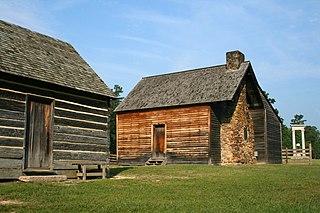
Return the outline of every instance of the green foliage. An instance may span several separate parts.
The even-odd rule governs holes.
[[[312,144],[313,154],[313,158],[316,159],[320,159],[320,131],[316,128],[318,127],[312,126],[306,126],[305,129],[305,136],[306,142],[307,144],[311,143]]]
[[[109,121],[110,129],[110,153],[116,154],[116,115],[114,111],[116,108],[120,103],[122,99],[120,98],[117,99],[111,100],[110,105],[110,112],[111,110],[110,118],[110,123]],[[122,87],[118,85],[114,85],[114,88],[110,90],[118,97],[120,97],[121,93],[123,93],[123,89]]]
[[[273,104],[277,101],[273,98],[269,97],[270,94],[268,92],[264,91],[263,92],[266,96],[268,100],[271,104]],[[277,109],[277,111],[278,111],[278,110]]]
[[[313,158],[316,159],[320,159],[320,133],[318,129],[314,126],[306,126],[305,129],[305,136],[306,146],[307,148],[309,143],[312,143],[313,151]],[[282,146],[283,148],[288,147],[286,148],[292,149],[292,132],[291,128],[286,126],[283,122],[283,119],[279,116],[281,120],[282,122]],[[304,124],[307,120],[303,119],[304,115],[300,114],[296,114],[292,120],[291,118],[291,124]],[[302,143],[302,136],[300,131],[295,132],[296,139],[296,143]],[[273,104],[277,101],[273,98],[270,98],[268,93],[264,90],[263,92],[266,96],[271,104]],[[276,113],[279,115],[279,110],[275,109]]]
[[[74,181],[62,183],[41,183],[37,184],[15,183],[0,183],[0,212],[135,212],[318,212],[320,208],[320,163],[315,162],[312,166],[304,165],[266,165],[244,166],[220,166],[198,165],[171,165],[155,167],[133,167],[111,168],[112,175],[120,175],[123,179],[109,179],[90,181]],[[1,205],[1,201],[11,201],[21,201],[22,204]]]
[[[307,121],[303,119],[304,115],[300,114],[296,114],[292,120],[291,118],[291,124],[303,124]]]
[[[284,124],[282,124],[282,146],[283,148],[288,147],[286,148],[292,149],[292,133],[291,128],[289,128]]]

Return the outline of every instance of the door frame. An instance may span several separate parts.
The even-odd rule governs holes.
[[[25,111],[24,137],[23,148],[23,171],[26,172],[32,172],[43,171],[52,172],[53,170],[53,136],[54,116],[54,112],[55,100],[52,98],[37,95],[31,94],[26,94]],[[29,134],[29,118],[30,106],[29,106],[31,101],[40,103],[44,103],[50,105],[50,119],[49,136],[50,134],[49,143],[49,148],[48,165],[49,163],[48,169],[41,169],[28,168],[28,156]]]
[[[167,125],[164,123],[154,123],[153,125],[152,123],[151,134],[152,132],[151,137],[152,135],[151,140],[151,158],[153,157],[154,151],[154,131],[156,127],[156,126],[160,126],[163,125],[164,127],[164,150],[163,155],[164,153],[164,158],[166,158],[167,146]]]

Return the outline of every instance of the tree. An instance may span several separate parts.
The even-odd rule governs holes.
[[[284,124],[282,124],[282,147],[286,147],[290,149],[292,149],[292,133],[291,128],[289,128]]]
[[[119,104],[121,103],[122,99],[123,98],[119,98],[120,97],[120,94],[123,93],[123,89],[122,87],[118,85],[114,85],[114,88],[110,90],[116,95],[114,96],[118,97],[117,99],[115,99],[111,100],[110,105],[110,112],[111,110],[110,119],[110,123],[109,121],[110,129],[110,153],[115,154],[116,152],[116,115],[114,111]]]
[[[291,118],[291,124],[303,124],[307,121],[303,119],[304,115],[300,114],[296,114],[292,120]]]
[[[269,92],[263,91],[264,95],[268,98],[267,99],[272,106],[275,102],[276,104],[276,100],[275,99],[270,97],[269,95],[271,94],[267,93]],[[284,119],[279,115],[279,110],[275,108],[274,109],[274,110],[279,118],[280,118],[281,123],[283,124]]]
[[[320,131],[316,128],[318,127],[312,126],[306,126],[305,129],[305,137],[307,145],[307,147],[310,142],[312,144],[313,158],[315,159],[319,159],[320,157]]]
[[[282,137],[282,146],[285,147],[292,148],[292,134],[291,129],[287,127],[284,123],[284,119],[279,115],[279,110],[275,108],[274,109],[276,113],[280,119],[281,123]],[[269,103],[273,105],[277,101],[273,98],[269,97],[271,95],[265,91],[263,91],[263,92],[267,98],[269,102]]]

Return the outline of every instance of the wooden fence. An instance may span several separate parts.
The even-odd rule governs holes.
[[[282,157],[283,163],[288,164],[294,163],[301,164],[308,163],[310,166],[312,163],[312,144],[309,144],[309,148],[305,149],[287,149],[289,148],[282,149]]]

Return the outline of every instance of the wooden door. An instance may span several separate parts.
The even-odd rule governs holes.
[[[154,127],[153,134],[153,150],[152,157],[155,158],[164,158],[165,148],[165,125],[163,124],[159,125],[155,125]]]
[[[29,95],[27,102],[27,112],[26,131],[25,154],[25,169],[30,170],[51,170],[51,162],[52,150],[51,146],[52,136],[52,101],[35,97],[30,97]]]

